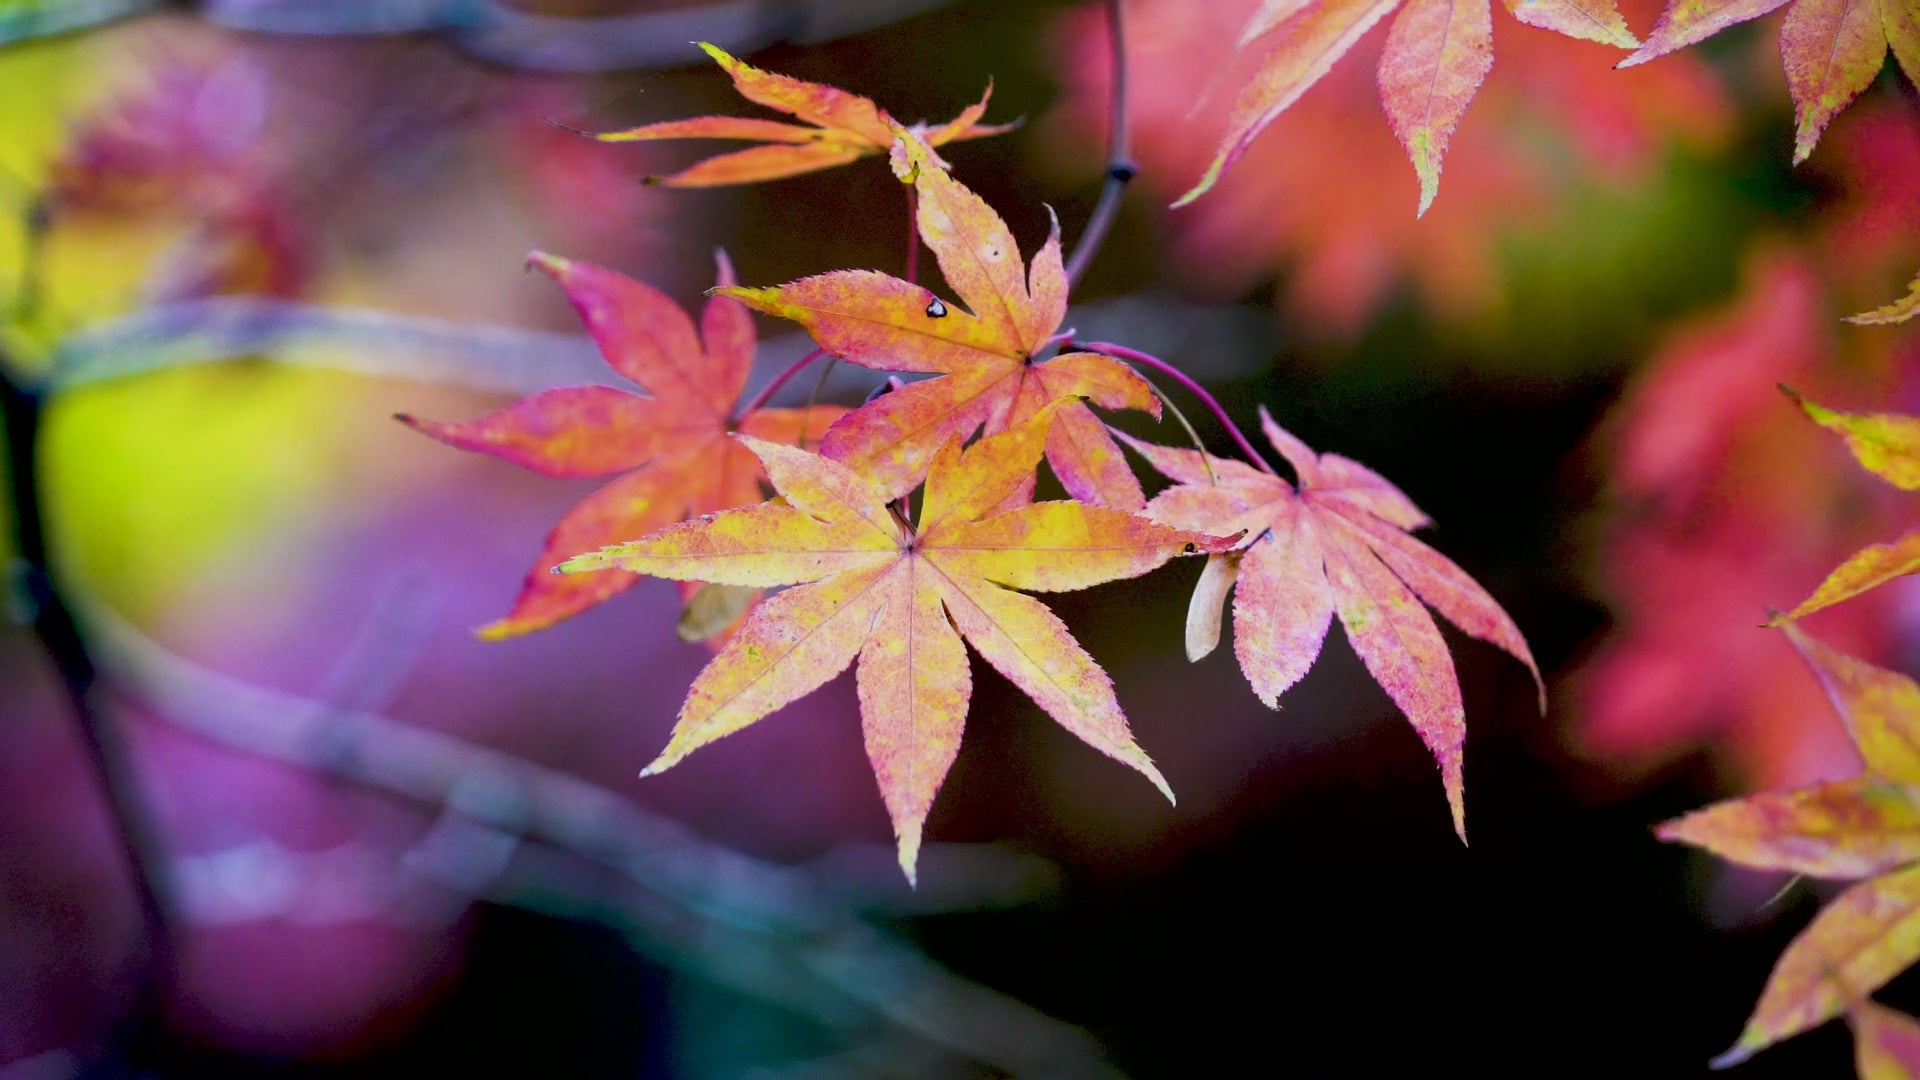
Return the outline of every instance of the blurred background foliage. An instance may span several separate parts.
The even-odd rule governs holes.
[[[693,303],[723,245],[749,284],[904,261],[905,198],[878,161],[746,189],[664,191],[638,182],[699,157],[699,145],[598,146],[551,124],[603,129],[712,112],[759,116],[685,40],[714,40],[766,68],[867,93],[902,119],[947,118],[994,79],[993,121],[1024,117],[1018,132],[946,152],[1031,250],[1055,208],[1071,242],[1091,209],[1102,167],[1107,55],[1100,4],[445,2],[0,0],[0,327],[7,361],[57,383],[44,452],[59,568],[73,589],[206,668],[477,744],[596,783],[697,842],[806,871],[807,887],[840,898],[937,965],[1086,1033],[1000,1064],[886,1013],[795,1002],[712,927],[753,921],[730,906],[662,925],[579,901],[567,877],[512,890],[417,879],[421,851],[488,851],[458,798],[437,807],[256,754],[131,692],[122,705],[159,832],[182,878],[180,979],[130,1068],[146,1075],[385,1075],[466,1068],[600,1076],[972,1075],[1017,1060],[1158,1077],[1344,1059],[1367,1072],[1435,1062],[1561,1075],[1693,1075],[1732,1038],[1774,957],[1819,896],[1655,844],[1649,825],[1710,798],[1858,769],[1812,679],[1758,623],[1862,543],[1914,523],[1916,507],[1862,475],[1773,388],[1782,382],[1841,407],[1919,409],[1920,330],[1848,328],[1838,317],[1885,302],[1920,268],[1920,102],[1891,66],[1797,170],[1771,18],[1627,73],[1608,50],[1496,20],[1496,66],[1454,143],[1438,202],[1416,222],[1416,184],[1370,88],[1377,34],[1269,131],[1215,193],[1181,213],[1163,208],[1205,165],[1231,88],[1230,45],[1254,4],[1129,0],[1138,181],[1068,323],[1161,353],[1209,383],[1243,422],[1261,402],[1310,444],[1360,459],[1394,479],[1441,523],[1431,539],[1513,611],[1551,680],[1544,722],[1519,667],[1451,630],[1468,703],[1470,851],[1453,841],[1426,754],[1341,644],[1271,715],[1221,654],[1188,666],[1178,645],[1192,567],[1061,598],[1057,609],[1111,672],[1139,736],[1182,798],[1169,809],[979,666],[968,742],[933,814],[920,899],[887,876],[889,833],[864,762],[845,679],[666,776],[639,782],[705,652],[674,639],[674,594],[655,582],[547,633],[485,646],[467,631],[505,611],[547,525],[587,489],[452,452],[398,428],[393,411],[464,418],[521,389],[593,376],[592,355],[557,289],[519,267],[533,248],[609,264]],[[0,636],[0,1059],[19,1076],[70,1075],[104,1044],[127,1001],[136,924],[109,822],[29,637]],[[1920,594],[1892,587],[1809,620],[1824,640],[1877,662],[1920,671]],[[1841,1069],[1846,1037],[1826,1029],[1741,1067],[1756,1078]],[[759,381],[805,350],[783,325],[765,323]],[[958,1029],[990,1027],[990,1000],[952,993],[936,999]],[[234,300],[290,329],[252,338],[215,318]],[[744,891],[730,900],[780,926],[791,897]],[[856,403],[873,377],[841,368],[826,395]],[[1896,981],[1887,1001],[1914,1010],[1915,987]],[[1643,33],[1658,5],[1621,5]],[[849,968],[876,987],[899,971]]]

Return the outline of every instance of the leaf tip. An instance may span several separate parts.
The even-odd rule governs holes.
[[[917,824],[903,824],[898,834],[897,849],[898,863],[911,888],[917,889],[917,859],[922,843],[922,828]]]
[[[1751,1058],[1757,1048],[1749,1045],[1744,1034],[1741,1041],[1708,1062],[1708,1068],[1715,1070],[1723,1070],[1743,1063]]]
[[[475,628],[472,632],[476,640],[489,643],[496,643],[520,636],[535,628],[520,624],[508,617],[495,620]]]
[[[677,753],[670,747],[639,772],[638,776],[643,779],[658,775],[669,769],[679,762],[684,755]]]
[[[1420,192],[1416,215],[1416,219],[1422,218],[1431,206],[1437,194],[1440,170],[1437,162],[1424,155],[1416,164],[1416,172],[1418,176]]]
[[[572,265],[570,261],[561,257],[536,249],[527,254],[525,266],[529,269],[537,269],[558,280],[566,274]]]

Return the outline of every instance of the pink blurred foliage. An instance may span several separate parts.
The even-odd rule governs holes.
[[[1503,231],[1541,223],[1576,176],[1561,174],[1563,148],[1571,150],[1577,171],[1616,185],[1642,179],[1672,142],[1709,147],[1727,135],[1733,117],[1724,93],[1698,62],[1684,56],[1624,72],[1611,70],[1620,52],[1516,24],[1504,16],[1495,18],[1495,65],[1449,148],[1439,196],[1425,218],[1414,218],[1418,182],[1381,111],[1374,73],[1385,32],[1377,29],[1267,130],[1213,191],[1190,207],[1164,216],[1180,271],[1208,293],[1232,294],[1281,269],[1285,305],[1322,332],[1351,335],[1403,284],[1441,317],[1472,316],[1497,300],[1502,287],[1497,245]],[[1250,0],[1195,5],[1168,0],[1129,3],[1130,119],[1143,188],[1162,206],[1193,184],[1214,152],[1227,109],[1266,47],[1257,42],[1235,57],[1231,48],[1256,5]],[[1064,100],[1042,129],[1078,160],[1098,161],[1107,106],[1108,48],[1098,5],[1086,5],[1063,18],[1054,39],[1064,62]],[[1650,20],[1655,4],[1628,0],[1628,18]]]
[[[155,634],[181,655],[226,674],[342,707],[371,707],[408,723],[454,734],[600,783],[719,842],[771,858],[804,861],[860,835],[884,841],[888,826],[863,757],[850,685],[839,685],[716,747],[711,765],[641,782],[637,770],[662,747],[686,686],[708,654],[674,635],[678,605],[669,585],[648,581],[627,599],[552,630],[507,643],[477,643],[467,629],[493,616],[519,577],[528,535],[563,503],[552,482],[500,477],[483,462],[439,494],[417,491],[316,535],[281,537],[273,557],[192,586]],[[180,982],[169,1002],[169,1021],[184,1036],[252,1053],[328,1058],[358,1055],[402,1033],[428,1011],[458,972],[472,898],[411,877],[402,856],[432,825],[439,812],[221,745],[136,705],[135,756],[153,794],[154,825],[172,857],[205,866],[232,852],[263,846],[296,861],[356,847],[371,853],[360,878],[267,883],[252,877],[201,879],[183,909]],[[32,852],[19,852],[37,876],[90,877],[46,892],[82,898],[82,910],[61,917],[124,922],[117,933],[50,930],[65,959],[39,958],[35,979],[76,993],[104,981],[84,974],[120,961],[131,945],[130,907],[112,838],[78,762],[53,770],[10,753],[0,768],[34,774],[36,818]],[[34,1053],[73,1036],[3,1017],[0,1047]],[[375,634],[381,670],[342,668],[341,659],[364,635]],[[395,429],[396,453],[441,452]],[[362,693],[391,679],[396,693],[363,703]],[[248,905],[286,889],[297,892],[254,913]],[[65,717],[45,707],[36,713],[56,733]]]
[[[52,172],[46,197],[54,215],[154,218],[195,227],[189,242],[169,260],[152,300],[235,292],[256,292],[286,296],[298,294],[310,279],[310,244],[288,192],[284,170],[264,138],[271,108],[272,80],[257,58],[236,52],[164,64],[136,79],[111,104],[80,121]]]
[[[1580,674],[1577,738],[1582,750],[1628,775],[1698,746],[1710,745],[1744,788],[1776,788],[1857,774],[1859,762],[1816,682],[1777,633],[1759,628],[1769,610],[1795,605],[1851,552],[1920,525],[1920,501],[1861,470],[1832,435],[1809,422],[1774,386],[1781,382],[1833,407],[1911,412],[1920,409],[1920,339],[1913,334],[1883,350],[1838,323],[1826,280],[1802,251],[1779,245],[1754,255],[1734,303],[1673,333],[1609,418],[1614,465],[1608,516],[1596,570],[1616,614],[1616,629]],[[1920,590],[1904,579],[1809,618],[1808,628],[1828,644],[1883,665],[1900,667],[1920,642]]]

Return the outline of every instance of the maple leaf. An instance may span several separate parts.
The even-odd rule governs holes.
[[[1293,467],[1300,486],[1242,462],[1126,439],[1160,473],[1177,482],[1147,504],[1147,516],[1174,527],[1221,534],[1244,530],[1250,539],[1242,552],[1210,558],[1188,616],[1188,653],[1196,661],[1217,645],[1222,608],[1230,588],[1234,598],[1234,649],[1241,668],[1258,697],[1270,707],[1313,666],[1335,613],[1368,670],[1414,726],[1438,762],[1456,830],[1465,839],[1462,760],[1465,710],[1450,654],[1422,600],[1469,635],[1494,644],[1521,660],[1533,674],[1544,713],[1545,687],[1522,634],[1500,606],[1456,564],[1406,533],[1431,522],[1400,490],[1371,469],[1337,454],[1317,454],[1278,425],[1262,406],[1260,420],[1269,442]]]
[[[1890,325],[1905,322],[1920,314],[1920,276],[1916,276],[1905,296],[1879,308],[1848,317],[1846,321],[1859,325]]]
[[[1272,46],[1233,105],[1225,138],[1199,182],[1172,204],[1181,207],[1206,193],[1272,121],[1290,107],[1377,23],[1398,9],[1376,72],[1381,102],[1393,129],[1413,163],[1421,188],[1417,217],[1425,214],[1437,192],[1442,159],[1453,132],[1492,65],[1491,0],[1267,0],[1241,35],[1241,49],[1271,34]],[[1611,0],[1508,0],[1508,8],[1519,21],[1574,37],[1633,49],[1638,44]]]
[[[1816,423],[1841,435],[1859,465],[1906,491],[1920,490],[1920,418],[1887,413],[1858,414],[1831,410],[1809,400],[1784,385],[1780,388]],[[1773,617],[1769,626],[1795,619],[1851,598],[1898,577],[1920,572],[1920,529],[1885,544],[1873,544],[1855,553],[1828,575],[1811,596],[1789,612]]]
[[[1790,93],[1796,109],[1797,134],[1793,160],[1796,165],[1808,158],[1826,127],[1879,73],[1890,49],[1915,86],[1920,86],[1920,5],[1911,0],[1798,0],[1781,25],[1780,48]],[[1644,45],[1617,66],[1631,67],[1708,38],[1729,26],[1765,15],[1785,5],[1789,0],[1672,0]]]
[[[451,446],[491,454],[551,477],[617,476],[572,508],[554,528],[508,615],[476,631],[484,640],[504,639],[547,627],[621,593],[638,579],[627,574],[556,577],[547,571],[572,555],[643,534],[693,515],[761,500],[759,460],[726,436],[736,430],[788,444],[818,437],[843,408],[758,409],[736,419],[731,412],[751,370],[757,340],[749,312],[724,297],[707,301],[698,331],[687,313],[660,291],[609,269],[535,252],[529,261],[561,284],[608,363],[617,373],[652,393],[651,398],[612,386],[565,387],[543,391],[467,423],[439,423],[401,414],[400,421]],[[717,253],[719,282],[729,285],[735,278],[724,253]]]
[[[837,88],[756,69],[708,42],[697,44],[725,69],[742,97],[797,118],[811,127],[763,119],[711,116],[656,123],[615,132],[590,134],[599,141],[616,143],[688,138],[749,140],[769,144],[711,157],[672,175],[648,177],[646,182],[676,187],[711,187],[779,179],[837,166],[886,151],[894,144],[893,119],[870,99]],[[1017,128],[1018,124],[980,125],[992,93],[991,81],[981,100],[942,126],[913,125],[931,146],[999,134]]]
[[[1106,356],[1077,351],[1036,362],[1065,317],[1068,295],[1057,220],[1029,268],[1025,266],[1006,223],[983,200],[949,175],[918,135],[897,126],[893,168],[918,194],[917,227],[966,311],[917,285],[875,271],[833,271],[774,287],[716,289],[759,310],[801,323],[825,351],[854,363],[880,370],[939,374],[880,397],[836,421],[822,441],[823,452],[859,470],[896,498],[918,485],[931,455],[947,441],[983,427],[990,434],[1021,426],[1052,400],[1083,397],[1107,409],[1133,408],[1159,416],[1160,404],[1151,387],[1125,364]],[[1130,510],[1145,505],[1139,483],[1104,425],[1082,401],[1065,405],[1051,431],[1045,456],[1067,491],[1077,499]]]
[[[1769,792],[1723,802],[1658,826],[1660,839],[1702,847],[1739,864],[1829,879],[1859,881],[1834,899],[1784,951],[1736,1044],[1714,1062],[1725,1066],[1852,1009],[1863,1061],[1913,1060],[1912,1021],[1877,1012],[1864,998],[1920,957],[1920,688],[1912,680],[1829,648],[1788,622],[1782,629],[1819,679],[1866,766],[1859,777],[1783,792]],[[1871,1031],[1876,1022],[1893,1025],[1893,1030]],[[1862,1076],[1887,1075],[1862,1065]]]
[[[754,587],[795,586],[763,602],[694,682],[667,747],[642,775],[660,773],[699,748],[814,690],[855,661],[865,746],[897,834],[900,865],[912,880],[925,817],[959,747],[971,688],[962,639],[1069,731],[1102,752],[1136,769],[1172,799],[1167,783],[1132,737],[1105,673],[1046,607],[1015,589],[1061,592],[1143,574],[1184,553],[1222,550],[1235,541],[1169,528],[1125,512],[1068,501],[1041,502],[993,513],[1033,472],[1063,402],[1042,409],[1031,422],[963,449],[950,437],[931,462],[916,526],[894,511],[892,489],[829,457],[742,435],[739,441],[761,459],[781,500],[712,514],[567,562],[562,571],[616,567],[643,574]]]

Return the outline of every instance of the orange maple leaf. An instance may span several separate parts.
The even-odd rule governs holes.
[[[1890,48],[1912,82],[1920,88],[1920,7],[1911,0],[1799,0],[1783,21],[1779,37],[1782,60],[1796,112],[1797,132],[1793,162],[1803,162],[1811,153],[1829,122],[1864,90],[1880,72]],[[1672,0],[1644,45],[1617,66],[1631,67],[1703,40],[1732,25],[1765,15],[1785,5],[1789,0]]]
[[[1699,846],[1736,863],[1828,879],[1860,881],[1834,899],[1783,952],[1749,1021],[1733,1047],[1714,1062],[1717,1066],[1731,1065],[1770,1045],[1851,1010],[1858,1025],[1867,996],[1920,957],[1920,786],[1920,684],[1827,647],[1789,623],[1783,624],[1788,638],[1812,669],[1844,723],[1867,768],[1860,777],[1783,792],[1767,792],[1723,802],[1659,826],[1659,838]],[[1900,1031],[1867,1034],[1880,1053],[1892,1052],[1881,1040],[1892,1037],[1911,1047]]]
[[[1381,103],[1419,178],[1421,190],[1417,215],[1424,215],[1436,195],[1443,156],[1453,133],[1493,63],[1490,0],[1267,0],[1240,36],[1240,48],[1271,35],[1272,46],[1234,103],[1223,142],[1200,180],[1172,205],[1184,206],[1207,192],[1272,121],[1290,107],[1376,24],[1398,9],[1376,72]],[[1630,48],[1638,45],[1612,0],[1507,0],[1516,20],[1577,38]]]
[[[917,486],[933,453],[951,438],[965,438],[982,426],[989,435],[1024,424],[1048,403],[1063,398],[1085,398],[1107,409],[1134,408],[1159,416],[1160,404],[1149,384],[1124,363],[1083,351],[1036,361],[1064,320],[1069,295],[1057,222],[1028,270],[1004,221],[982,199],[950,176],[918,135],[897,126],[893,169],[918,192],[918,230],[968,310],[949,305],[928,289],[875,271],[835,271],[774,287],[716,289],[761,311],[797,321],[830,353],[873,369],[940,374],[878,398],[837,421],[823,439],[822,451],[858,470],[896,497]],[[1077,499],[1130,510],[1144,506],[1142,488],[1103,423],[1079,400],[1064,406],[1049,438],[1046,457],[1066,490]]]
[[[1464,707],[1451,657],[1422,599],[1468,634],[1496,645],[1522,661],[1534,675],[1544,712],[1545,689],[1526,642],[1504,610],[1456,564],[1405,533],[1431,521],[1393,484],[1365,466],[1336,454],[1317,454],[1274,422],[1263,406],[1260,415],[1265,434],[1299,477],[1298,490],[1275,474],[1242,462],[1127,439],[1158,471],[1177,482],[1148,503],[1146,515],[1170,526],[1218,534],[1244,531],[1249,538],[1245,550],[1209,559],[1190,608],[1187,630],[1188,657],[1197,661],[1217,646],[1226,594],[1234,592],[1234,652],[1251,686],[1269,708],[1312,667],[1336,612],[1362,662],[1419,733],[1439,763],[1456,830],[1464,841],[1463,771]]]
[[[803,409],[758,409],[737,418],[731,412],[751,370],[757,340],[749,311],[733,301],[717,297],[706,303],[698,332],[688,314],[662,292],[611,270],[535,252],[529,261],[561,284],[612,369],[653,394],[651,398],[612,386],[566,387],[543,391],[467,423],[438,423],[400,414],[400,421],[449,445],[499,457],[556,478],[619,475],[571,509],[552,530],[509,615],[477,630],[479,636],[493,641],[548,627],[626,590],[638,579],[625,573],[557,577],[547,571],[569,556],[646,533],[693,515],[761,500],[758,459],[727,437],[734,430],[789,444],[817,438],[845,409],[826,405]],[[717,255],[720,285],[733,283],[733,270],[722,252]]]
[[[711,187],[778,179],[837,166],[886,151],[894,143],[893,119],[870,99],[829,86],[756,69],[708,42],[697,44],[726,70],[742,97],[795,117],[813,127],[762,119],[712,116],[656,123],[614,132],[590,134],[599,141],[616,143],[688,138],[749,140],[769,144],[718,155],[671,175],[648,177],[646,182],[677,187]],[[932,146],[1004,133],[1018,124],[980,125],[992,92],[991,81],[981,100],[942,126],[916,125],[912,127]]]
[[[828,457],[742,435],[740,441],[762,460],[780,500],[705,516],[561,565],[564,572],[615,567],[643,574],[753,587],[795,585],[763,602],[694,682],[666,750],[642,775],[662,772],[699,748],[814,690],[859,658],[857,681],[866,748],[897,835],[900,864],[911,881],[929,808],[958,751],[971,688],[962,638],[1060,724],[1102,752],[1141,772],[1172,800],[1166,781],[1133,739],[1108,677],[1045,606],[1015,590],[1065,591],[1144,574],[1179,554],[1223,550],[1235,541],[1170,528],[1121,511],[1069,501],[1038,502],[995,513],[1032,475],[1062,403],[1055,403],[1018,428],[982,439],[963,451],[951,436],[931,462],[916,525],[894,511],[892,489]]]

